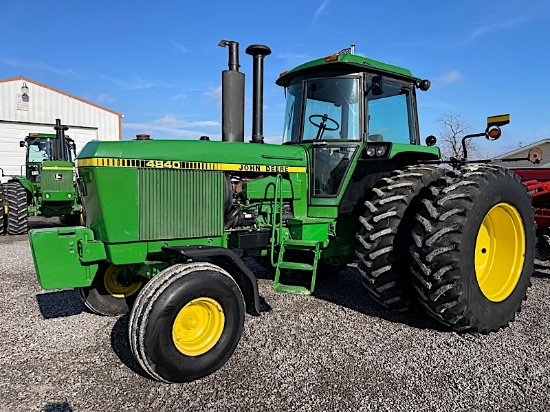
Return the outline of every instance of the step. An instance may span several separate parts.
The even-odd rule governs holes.
[[[318,241],[314,240],[292,239],[285,239],[284,238],[283,243],[286,249],[288,246],[289,248],[296,247],[315,248],[318,243]]]
[[[274,290],[279,293],[291,294],[306,295],[310,295],[311,291],[307,288],[302,286],[291,285],[279,284],[274,286]]]
[[[303,270],[306,271],[313,271],[313,265],[304,263],[292,262],[283,261],[283,262],[278,263],[279,270],[280,269]]]

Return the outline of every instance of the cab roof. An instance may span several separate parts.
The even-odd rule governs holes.
[[[315,74],[325,72],[339,72],[343,74],[362,72],[370,72],[384,74],[405,80],[416,81],[421,80],[412,75],[411,71],[401,67],[388,64],[361,56],[352,54],[337,54],[305,63],[289,71],[282,73],[275,83],[278,85],[288,87],[293,80],[299,76]]]

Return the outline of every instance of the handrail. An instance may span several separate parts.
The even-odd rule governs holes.
[[[274,198],[272,212],[271,224],[272,226],[271,241],[270,258],[272,266],[276,266],[274,260],[275,246],[281,244],[281,234],[283,210],[282,205],[282,174],[277,174],[276,176],[274,192]],[[279,213],[279,221],[277,224],[277,213]]]

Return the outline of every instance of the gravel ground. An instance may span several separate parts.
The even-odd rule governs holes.
[[[260,292],[273,309],[259,317],[247,316],[244,334],[234,355],[222,369],[203,379],[187,384],[170,385],[156,382],[146,377],[133,360],[126,339],[128,316],[117,318],[100,317],[86,312],[73,291],[42,291],[36,280],[28,242],[25,236],[0,237],[0,313],[0,411],[176,411],[180,410],[247,411],[401,411],[425,410],[434,411],[546,411],[550,410],[550,313],[546,297],[550,295],[550,267],[538,262],[532,288],[521,312],[510,327],[488,336],[451,333],[424,316],[400,316],[385,311],[367,297],[355,270],[350,269],[333,279],[319,279],[316,296],[296,296],[276,294],[266,273],[258,266]]]

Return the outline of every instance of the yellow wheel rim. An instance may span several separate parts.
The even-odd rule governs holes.
[[[214,299],[205,297],[201,297],[193,300],[186,304],[179,312],[173,324],[172,331],[172,337],[175,347],[183,354],[189,356],[198,356],[206,353],[214,347],[221,337],[224,327],[225,319],[224,312],[220,304]]]
[[[522,220],[516,208],[507,203],[499,203],[489,210],[482,223],[477,236],[475,252],[475,266],[477,282],[482,292],[488,300],[495,302],[501,302],[511,295],[519,280],[524,265],[525,253],[525,232]]]
[[[104,276],[104,284],[105,288],[110,295],[116,298],[125,298],[130,296],[136,293],[142,286],[143,282],[136,282],[126,286],[118,282],[118,279],[121,273],[122,273],[123,267],[114,265],[110,265],[107,269]]]

